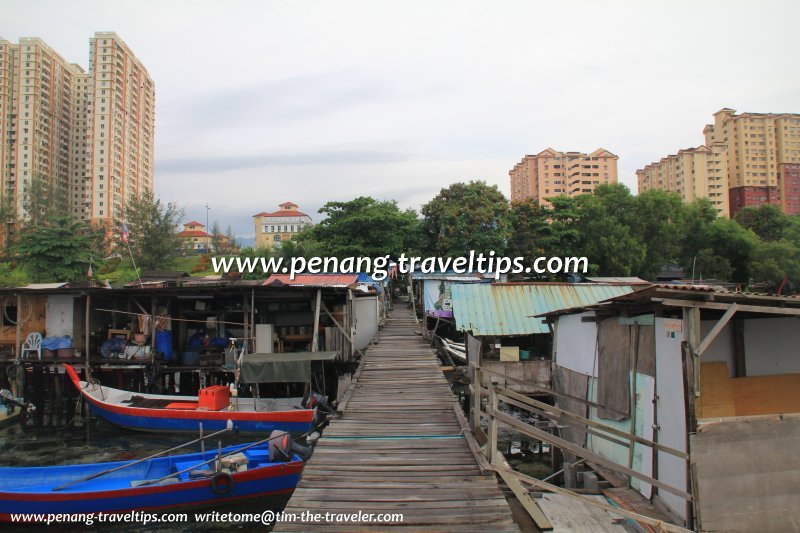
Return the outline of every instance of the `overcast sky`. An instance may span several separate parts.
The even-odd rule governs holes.
[[[601,146],[619,155],[620,181],[636,191],[635,169],[681,148],[703,143],[702,128],[722,106],[752,112],[800,112],[799,39],[800,1],[696,2],[593,1],[589,2],[353,1],[84,1],[4,0],[0,5],[0,36],[15,42],[22,36],[39,36],[68,60],[88,68],[88,41],[95,31],[116,31],[142,60],[156,84],[156,194],[186,208],[187,218],[205,221],[205,202],[223,227],[230,224],[240,236],[253,236],[252,215],[291,199],[318,220],[317,209],[328,200],[348,200],[360,195],[397,200],[402,206],[418,208],[444,187],[461,180],[484,179],[510,194],[508,171],[525,153],[536,153],[547,147],[588,152]]]

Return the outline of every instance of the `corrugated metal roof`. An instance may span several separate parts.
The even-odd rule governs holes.
[[[636,284],[642,285],[643,284],[649,284],[650,282],[637,277],[586,277],[585,279],[591,282],[596,283],[611,283]]]
[[[549,329],[542,318],[534,318],[533,316],[561,309],[592,305],[603,300],[630,293],[634,290],[630,285],[589,283],[585,284],[550,283],[506,283],[502,284],[451,284],[453,311],[457,329],[461,331],[470,331],[477,336],[494,335],[501,336],[549,333]]]
[[[27,289],[38,290],[45,290],[62,288],[67,286],[69,284],[66,282],[60,282],[58,283],[35,283],[29,284],[21,288]]]
[[[349,275],[337,274],[296,274],[293,281],[288,274],[273,274],[262,284],[265,286],[275,285],[279,286],[308,287],[347,287],[354,284],[358,281],[358,274]]]
[[[415,271],[411,273],[412,280],[434,280],[439,281],[441,280],[455,282],[478,282],[487,279],[493,278],[493,275],[483,274],[475,272],[459,274],[452,272],[448,272],[444,273],[440,272],[433,272],[427,273],[425,272]]]

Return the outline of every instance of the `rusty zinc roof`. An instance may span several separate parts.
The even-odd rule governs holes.
[[[592,305],[604,300],[633,292],[633,286],[622,284],[583,283],[579,284],[561,283],[500,283],[496,284],[451,284],[453,314],[458,330],[471,332],[474,336],[506,336],[550,333],[544,319],[533,316],[561,309]]]
[[[358,274],[296,274],[293,281],[288,274],[273,274],[267,280],[263,282],[263,286],[277,286],[333,288],[340,288],[347,287],[354,284],[358,281]]]

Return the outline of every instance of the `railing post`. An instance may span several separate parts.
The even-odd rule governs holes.
[[[473,390],[471,414],[472,428],[475,429],[480,429],[480,424],[481,420],[480,416],[481,408],[481,395],[482,377],[480,367],[476,366],[472,366],[473,371],[472,380]]]
[[[488,412],[489,418],[488,429],[487,458],[492,465],[496,464],[498,428],[495,414],[497,410],[498,404],[497,392],[493,383],[491,384],[489,390]]]

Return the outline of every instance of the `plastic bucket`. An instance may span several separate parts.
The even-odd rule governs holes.
[[[173,361],[172,331],[165,330],[165,331],[156,331],[156,351],[162,354],[165,361]]]

